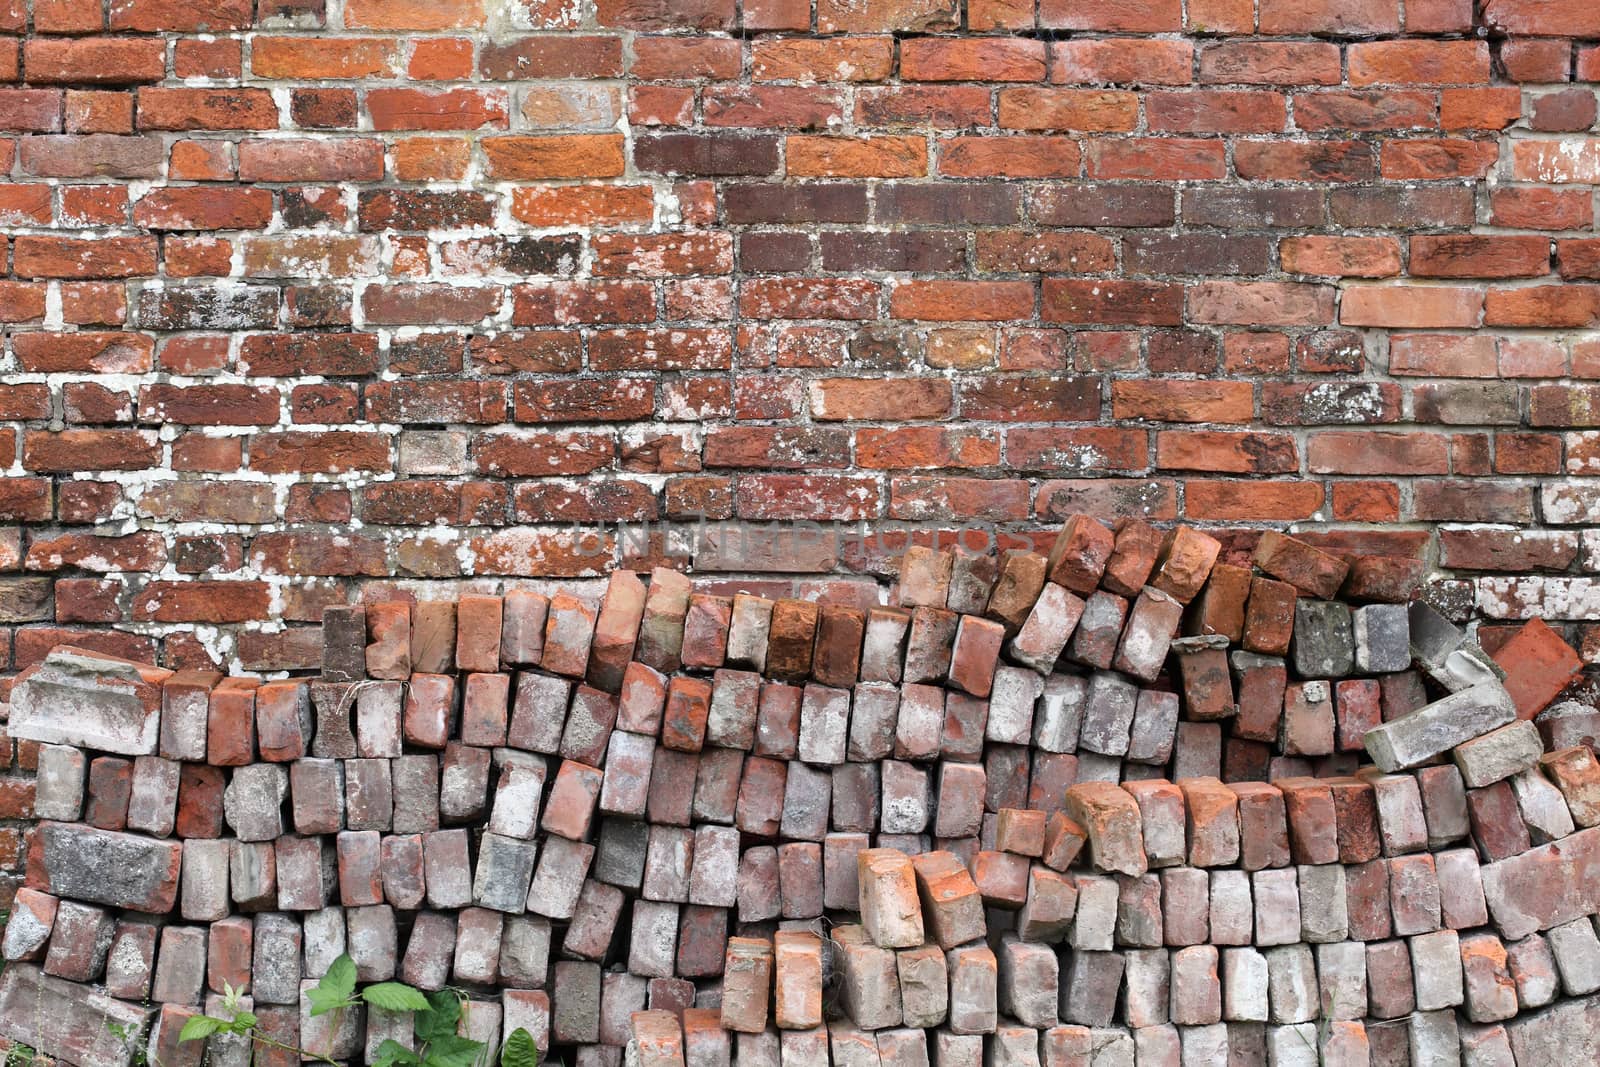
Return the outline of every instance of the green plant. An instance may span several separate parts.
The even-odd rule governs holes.
[[[501,1067],[537,1067],[539,1056],[537,1047],[531,1034],[525,1028],[516,1028],[508,1037],[502,1046],[499,1059]]]
[[[484,1043],[457,1035],[461,1001],[459,995],[448,989],[427,994],[425,1009],[417,1011],[414,1017],[414,1034],[419,1047],[414,1051],[391,1039],[383,1042],[377,1050],[372,1067],[472,1067],[483,1049]]]
[[[124,1024],[108,1019],[105,1020],[106,1030],[129,1052],[131,1064],[135,1067],[146,1067],[148,1060],[148,1051],[144,1042],[140,1040],[141,1032]],[[9,1063],[6,1067],[14,1067]]]
[[[37,1060],[37,1051],[27,1044],[16,1043],[6,1049],[4,1054],[3,1067],[28,1067]]]
[[[413,1030],[419,1047],[415,1051],[389,1038],[378,1047],[372,1067],[472,1067],[485,1049],[485,1043],[457,1035],[462,995],[449,989],[426,994],[407,984],[391,981],[372,984],[357,991],[357,968],[348,955],[339,956],[320,981],[306,992],[312,1015],[338,1014],[362,1004],[393,1012],[413,1012]],[[180,1034],[180,1041],[203,1040],[217,1034],[237,1035],[257,1043],[338,1067],[338,1062],[328,1056],[278,1041],[260,1030],[257,1015],[240,1007],[240,993],[225,982],[223,1005],[226,1018],[200,1015],[189,1018]],[[538,1067],[538,1050],[527,1029],[516,1028],[499,1049],[499,1067]]]
[[[341,1012],[362,1002],[390,1011],[426,1011],[429,1006],[428,1000],[421,992],[406,984],[395,982],[383,982],[370,985],[356,994],[357,969],[350,956],[345,954],[333,961],[324,977],[308,991],[313,1017],[337,1011]]]

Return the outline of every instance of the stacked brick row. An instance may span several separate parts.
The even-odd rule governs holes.
[[[1271,531],[1245,559],[1201,531],[1077,516],[1063,525],[1049,553],[908,550],[890,606],[770,599],[702,584],[671,570],[613,572],[600,599],[525,591],[328,609],[321,677],[272,681],[148,667],[62,646],[16,680],[9,731],[41,746],[27,879],[4,937],[0,1035],[83,1067],[127,1067],[139,1039],[165,1067],[196,1064],[205,1048],[176,1040],[184,1020],[238,987],[275,1038],[338,1060],[369,1060],[383,1038],[410,1039],[410,1019],[373,1008],[328,1021],[300,996],[344,952],[362,978],[468,991],[461,1032],[485,1040],[525,1026],[542,1047],[588,1065],[616,1065],[627,1047],[652,1062],[1038,1064],[1165,1062],[1424,1062],[1465,1049],[1481,1063],[1557,1062],[1600,1041],[1600,945],[1590,918],[1600,907],[1600,770],[1590,747],[1594,714],[1578,704],[1545,709],[1579,672],[1576,654],[1537,622],[1494,655],[1413,595],[1418,568],[1387,557],[1340,558]],[[220,1037],[210,1052],[232,1064],[250,1050]],[[108,1038],[101,1018],[117,1019],[135,1041]]]

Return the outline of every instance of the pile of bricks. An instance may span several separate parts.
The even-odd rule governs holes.
[[[1201,531],[1069,518],[1049,553],[908,549],[887,606],[767,599],[665,570],[611,573],[602,597],[526,591],[328,609],[321,677],[269,681],[154,668],[63,645],[15,680],[9,733],[40,746],[27,878],[4,934],[0,1036],[82,1067],[129,1067],[142,1041],[150,1063],[192,1067],[208,1047],[176,1039],[184,1021],[238,987],[274,1039],[339,1061],[370,1060],[383,1039],[412,1040],[410,1016],[369,1008],[338,1019],[311,1015],[301,992],[348,952],[362,979],[466,991],[461,1032],[486,1042],[524,1026],[549,1053],[583,1066],[684,1064],[1060,1067],[1070,1064],[1550,1064],[1595,1062],[1600,1045],[1600,781],[1594,708],[1555,700],[1580,675],[1580,659],[1550,627],[1534,620],[1492,654],[1415,594],[1422,572],[1408,559],[1338,556],[1272,531],[1244,558]],[[250,1062],[243,1042],[215,1036],[208,1052],[226,1067]],[[292,1065],[294,1054],[260,1047],[258,1063]]]

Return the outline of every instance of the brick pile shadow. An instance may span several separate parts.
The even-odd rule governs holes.
[[[1046,555],[910,548],[885,605],[762,599],[665,570],[613,573],[601,599],[525,591],[328,609],[322,676],[272,681],[148,667],[64,645],[16,679],[9,732],[41,746],[26,879],[5,932],[0,1037],[83,1067],[191,1066],[209,1050],[177,1039],[184,1022],[238,987],[273,1038],[339,1061],[368,1061],[384,1038],[408,1040],[410,1017],[375,1010],[338,1029],[315,1020],[301,993],[346,952],[363,980],[463,990],[462,1033],[486,1042],[524,1026],[549,1055],[580,1065],[679,1064],[1061,1067],[1070,1064],[1590,1064],[1600,1048],[1600,781],[1594,708],[1556,701],[1583,665],[1553,630],[1535,620],[1493,654],[1416,595],[1421,566],[1407,559],[1335,556],[1274,531],[1236,562],[1206,533],[1073,516]],[[217,1063],[248,1063],[248,1050],[212,1041]],[[293,1055],[261,1047],[256,1063],[292,1065]]]

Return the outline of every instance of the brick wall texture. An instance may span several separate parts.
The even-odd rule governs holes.
[[[990,524],[1012,545],[1078,511],[1184,521],[1246,542],[1264,524],[1300,523],[1316,544],[1424,558],[1458,608],[1576,620],[1600,613],[1580,526],[1600,516],[1600,435],[1600,239],[1593,235],[1600,8],[1568,0],[814,0],[5,0],[0,3],[0,218],[8,250],[0,389],[0,619],[16,670],[64,638],[142,659],[275,670],[316,665],[322,607],[393,579],[580,577],[693,556],[701,573],[883,571],[903,546],[850,536],[799,551],[762,540],[764,525],[799,520],[933,531]],[[681,537],[702,516],[757,534]],[[631,541],[615,524],[661,524]]]

